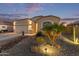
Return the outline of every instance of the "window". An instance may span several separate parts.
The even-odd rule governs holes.
[[[27,21],[29,22],[27,23],[32,24],[32,21],[30,20]]]
[[[32,26],[30,24],[28,27],[28,30],[32,30]]]
[[[5,28],[5,26],[2,26],[2,28]]]

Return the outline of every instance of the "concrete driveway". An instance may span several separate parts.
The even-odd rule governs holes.
[[[2,46],[8,43],[9,42],[11,42],[15,40],[13,39],[20,37],[21,35],[22,34],[17,34],[13,32],[11,33],[1,33],[0,36],[0,46]]]
[[[17,34],[13,32],[9,33],[1,33],[0,36],[0,41],[10,39],[21,35],[19,34]]]

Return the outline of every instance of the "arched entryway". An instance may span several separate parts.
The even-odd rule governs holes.
[[[54,24],[54,22],[50,20],[45,20],[47,21],[42,21],[41,24],[41,30],[44,26]]]
[[[43,22],[43,27],[49,25],[53,24],[50,22]]]

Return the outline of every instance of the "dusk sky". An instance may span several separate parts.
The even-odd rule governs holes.
[[[48,3],[41,3],[43,4],[39,3],[40,4],[36,3],[38,4],[34,3],[30,3],[22,4],[24,3],[17,4],[13,4],[9,3],[11,4],[7,3],[3,3],[5,4],[0,4],[0,17],[11,18],[23,18],[36,16],[43,15],[53,15],[58,16],[62,18],[75,18],[73,17],[78,18],[79,18],[79,4],[75,3],[76,4],[70,4],[72,3],[68,4],[64,3],[66,4],[63,3],[62,5],[61,3],[59,4],[52,3],[46,4]]]

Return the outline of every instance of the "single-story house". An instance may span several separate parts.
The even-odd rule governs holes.
[[[43,26],[47,23],[53,23],[51,24],[55,23],[59,24],[60,20],[60,18],[56,16],[35,16],[37,17],[23,19],[17,20],[16,20],[13,22],[14,26],[13,28],[16,33],[22,33],[23,32],[27,35],[34,35],[43,28]]]

